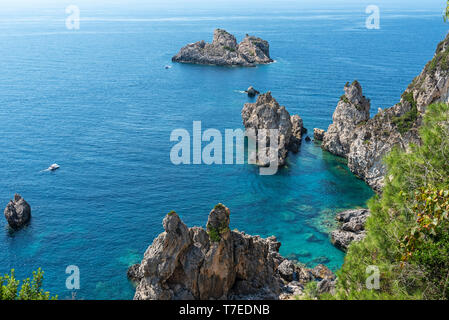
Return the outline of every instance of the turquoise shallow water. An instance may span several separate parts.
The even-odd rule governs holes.
[[[244,15],[237,9],[224,8],[219,12],[211,9],[129,10],[121,7],[85,9],[80,31],[69,31],[64,28],[64,11],[60,8],[0,14],[0,144],[0,201],[4,206],[17,191],[32,205],[33,219],[29,227],[15,233],[9,231],[4,220],[0,220],[0,274],[15,267],[18,277],[26,277],[39,266],[46,272],[46,288],[64,298],[72,296],[65,286],[67,265],[78,265],[81,273],[81,287],[76,296],[83,299],[131,299],[134,289],[126,278],[126,267],[140,260],[145,249],[162,230],[161,222],[164,214],[175,209],[189,226],[205,224],[210,209],[220,201],[231,209],[231,227],[262,236],[276,235],[282,243],[281,253],[311,265],[324,263],[335,270],[343,263],[343,254],[330,244],[324,225],[332,220],[336,211],[364,205],[373,193],[366,185],[351,174],[343,160],[321,151],[319,145],[304,142],[298,155],[289,155],[288,166],[274,176],[259,176],[255,167],[247,165],[208,165],[174,166],[169,159],[171,131],[179,127],[192,131],[192,121],[202,121],[202,128],[231,129],[242,128],[240,110],[248,98],[239,92],[251,85],[262,91],[271,90],[275,98],[293,114],[300,114],[310,132],[316,127],[327,128],[346,81],[359,80],[372,103],[372,111],[393,105],[407,85],[433,55],[434,49],[447,30],[438,10],[400,12],[392,10],[382,15],[381,30],[369,31],[364,28],[365,6],[357,6],[335,10],[302,10],[291,6],[262,13],[247,8]],[[215,27],[224,28],[241,39],[245,33],[255,34],[269,41],[274,64],[247,69],[173,64],[171,70],[164,67],[183,44],[202,39],[210,39]],[[56,161],[62,168],[54,173],[39,172]]]

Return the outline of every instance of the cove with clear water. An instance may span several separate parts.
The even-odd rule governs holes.
[[[382,13],[381,30],[366,30],[365,6],[356,6],[335,10],[302,10],[290,6],[271,11],[224,9],[185,10],[181,9],[128,11],[124,8],[82,10],[81,30],[65,30],[64,9],[52,7],[41,11],[0,13],[0,173],[0,200],[2,209],[17,191],[31,204],[33,217],[29,226],[17,232],[10,232],[3,217],[0,222],[0,274],[15,269],[18,278],[26,277],[40,266],[45,270],[45,288],[61,298],[69,298],[71,293],[65,286],[67,265],[80,267],[81,285],[76,297],[82,299],[131,299],[135,290],[126,277],[127,266],[140,261],[145,250],[162,230],[162,218],[171,210],[175,210],[188,226],[205,225],[209,211],[220,201],[231,209],[231,227],[256,235],[277,237],[282,244],[280,253],[312,266],[322,262],[335,271],[343,262],[344,254],[331,245],[326,228],[337,211],[365,205],[374,192],[348,170],[345,160],[323,152],[318,144],[303,142],[300,153],[288,157],[288,165],[273,176],[260,176],[256,167],[249,165],[173,165],[170,161],[170,132],[179,127],[192,132],[192,121],[202,121],[202,127],[220,130],[242,128],[241,111],[243,104],[252,100],[240,92],[252,85],[261,92],[269,91],[292,114],[300,114],[311,135],[314,127],[327,129],[345,83],[357,79],[372,102],[372,114],[397,102],[402,92],[428,61],[447,31],[438,9],[425,11],[389,11]],[[210,41],[216,27],[224,28],[241,40],[247,32],[269,41],[275,63],[255,68],[230,68],[207,66],[171,64],[170,59],[184,44],[200,40]],[[54,173],[40,171],[56,161],[62,168]]]

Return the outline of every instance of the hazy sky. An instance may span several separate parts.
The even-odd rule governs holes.
[[[225,13],[241,14],[259,12],[265,13],[280,11],[284,12],[290,10],[294,12],[313,9],[320,10],[335,10],[344,9],[361,10],[369,5],[378,5],[382,11],[419,10],[429,10],[439,14],[445,7],[446,0],[13,0],[0,0],[0,15],[7,16],[12,12],[19,15],[46,13],[64,11],[68,5],[76,5],[85,13],[90,16],[92,12],[118,15],[144,15],[148,14],[157,15],[169,15],[174,12],[181,12],[199,14],[221,10]]]
[[[241,7],[254,6],[270,6],[274,7],[279,6],[283,7],[285,6],[304,7],[313,8],[334,7],[353,5],[370,5],[370,4],[382,6],[400,8],[398,7],[424,9],[433,9],[445,6],[445,0],[16,0],[12,1],[6,0],[0,0],[0,8],[15,7],[21,6],[34,7],[68,5],[72,4],[74,5],[94,7],[99,6],[115,6],[119,5],[126,6],[139,6],[144,7],[155,6],[159,7],[170,6],[181,6],[185,7],[200,6],[210,7],[225,6]]]

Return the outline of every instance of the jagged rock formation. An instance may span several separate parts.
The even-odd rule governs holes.
[[[370,101],[363,96],[361,87],[358,81],[354,81],[351,85],[346,84],[344,88],[345,94],[341,97],[333,116],[333,122],[329,127],[323,138],[323,142],[322,147],[332,153],[344,157],[350,152],[350,146],[354,139],[354,133],[358,125],[368,120],[370,116]]]
[[[268,42],[260,38],[247,35],[240,44],[237,44],[236,38],[224,30],[220,29],[215,29],[213,39],[211,44],[201,41],[187,45],[181,49],[179,53],[172,58],[173,62],[229,66],[236,66],[253,67],[259,64],[265,64],[273,62],[269,54],[269,46]]]
[[[242,115],[243,123],[246,129],[251,129],[255,130],[255,136],[259,138],[259,135],[262,129],[275,129],[279,130],[278,145],[278,150],[274,150],[269,144],[269,137],[267,137],[267,145],[265,152],[259,151],[257,155],[257,164],[261,166],[267,166],[275,160],[277,161],[279,166],[284,166],[288,151],[298,152],[301,143],[302,135],[306,130],[303,126],[303,120],[297,115],[290,116],[289,112],[272,97],[271,92],[260,95],[255,103],[246,103],[242,110]],[[277,160],[272,158],[277,156]],[[264,133],[268,136],[269,132]]]
[[[336,218],[341,224],[340,228],[331,232],[331,242],[338,248],[344,251],[348,249],[349,244],[354,241],[359,241],[363,239],[366,235],[365,228],[365,224],[370,212],[368,209],[356,209],[354,210],[349,210],[341,212],[337,214]]]
[[[322,141],[324,138],[325,130],[317,128],[314,128],[314,139],[317,141]]]
[[[141,265],[131,267],[128,273],[139,282],[135,294],[135,299],[263,299],[287,299],[301,294],[305,283],[312,281],[332,281],[336,278],[329,269],[321,265],[309,270],[282,257],[279,253],[280,244],[274,236],[265,239],[229,229],[230,209],[219,203],[209,214],[206,230],[199,227],[188,228],[174,211],[170,213],[163,219],[164,232],[159,235],[145,253]]]
[[[4,212],[5,217],[10,227],[14,229],[18,229],[22,227],[30,221],[31,217],[31,207],[19,194],[15,194],[14,200],[10,200],[5,209]]]
[[[434,57],[425,67],[421,74],[415,78],[403,94],[399,103],[394,106],[379,112],[372,118],[367,117],[365,106],[358,112],[354,111],[354,104],[347,93],[341,98],[350,102],[340,101],[334,114],[334,122],[324,136],[323,148],[333,153],[347,158],[350,170],[365,181],[377,192],[381,192],[386,171],[382,158],[396,145],[406,150],[411,143],[420,144],[418,130],[427,106],[436,102],[449,102],[449,34],[438,46]],[[362,96],[361,91],[357,88],[356,96],[359,100]]]

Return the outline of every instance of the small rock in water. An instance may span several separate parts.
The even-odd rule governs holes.
[[[324,137],[325,133],[325,130],[317,128],[314,128],[314,139],[318,141],[322,141]]]
[[[30,221],[31,217],[31,207],[19,194],[15,194],[14,199],[9,202],[4,211],[5,217],[10,227],[14,229],[18,229],[22,227]]]
[[[301,258],[306,258],[311,256],[311,253],[307,251],[302,250],[298,252],[294,252],[287,255],[286,256],[287,259],[297,261],[301,261]]]
[[[259,91],[255,90],[253,86],[250,86],[245,92],[247,93],[249,97],[254,97],[260,93]]]
[[[320,256],[311,260],[307,263],[305,264],[308,266],[313,266],[319,264],[326,264],[330,262],[330,259],[324,256]]]
[[[262,166],[267,166],[271,163],[276,163],[273,157],[277,157],[277,163],[278,167],[286,165],[286,158],[289,151],[298,152],[304,130],[302,119],[297,115],[290,116],[290,115],[283,105],[282,107],[272,96],[270,91],[266,93],[259,95],[255,103],[246,103],[241,111],[244,126],[248,130],[253,128],[256,133],[256,137],[258,140],[257,133],[264,129],[279,128],[278,137],[278,143],[276,147],[271,147],[271,144],[257,154],[257,165]]]
[[[321,242],[322,240],[318,238],[313,234],[308,234],[307,238],[306,236],[306,241],[309,242]]]
[[[215,29],[212,43],[207,43],[203,40],[185,46],[172,58],[172,62],[188,63],[212,65],[233,66],[254,67],[259,64],[267,64],[273,62],[269,54],[269,43],[261,38],[247,35],[240,43],[237,43],[236,38],[231,34],[222,29]]]
[[[306,136],[305,140],[306,142],[310,142],[311,140],[312,139],[308,136]]]

